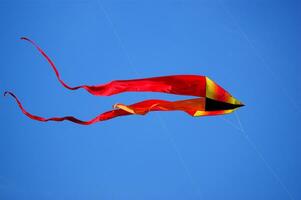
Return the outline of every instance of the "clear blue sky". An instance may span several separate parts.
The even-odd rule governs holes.
[[[19,40],[22,35],[33,39],[53,58],[64,80],[70,85],[103,83],[115,79],[125,79],[175,74],[198,74],[210,77],[247,105],[233,114],[225,116],[194,118],[180,112],[158,112],[143,116],[122,117],[90,126],[81,126],[69,122],[57,123],[42,123],[25,118],[11,98],[0,97],[0,200],[7,200],[70,200],[168,200],[217,200],[222,199],[237,200],[282,200],[301,199],[300,119],[301,115],[300,93],[301,85],[300,72],[301,30],[300,1],[274,0],[239,1],[235,0],[156,0],[143,1],[136,0],[0,0],[0,38],[1,44],[0,91],[10,90],[16,93],[30,112],[47,117],[54,116],[74,115],[82,119],[88,119],[111,108],[114,103],[133,103],[147,98],[178,99],[172,95],[128,93],[110,97],[93,97],[82,90],[72,92],[61,87],[48,64],[29,43]]]

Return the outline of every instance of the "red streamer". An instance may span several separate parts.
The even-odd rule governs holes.
[[[194,96],[199,98],[177,101],[173,102],[155,99],[142,101],[128,106],[121,104],[115,104],[114,109],[101,114],[90,120],[84,121],[71,116],[46,118],[34,115],[25,110],[18,98],[11,92],[5,92],[4,95],[10,95],[15,99],[19,107],[25,115],[34,120],[45,122],[50,121],[62,121],[66,120],[83,125],[89,125],[97,122],[111,119],[120,116],[130,115],[133,114],[144,115],[151,111],[183,111],[192,116],[198,116],[224,114],[231,112],[237,107],[241,106],[242,104],[231,96],[230,94],[205,76],[191,75],[186,75],[164,76],[140,79],[124,80],[115,80],[105,84],[88,86],[90,85],[83,85],[72,87],[68,85],[62,80],[58,71],[54,63],[46,53],[34,42],[28,38],[22,37],[21,39],[29,42],[35,46],[35,47],[47,61],[53,69],[58,80],[64,87],[70,90],[84,89],[93,95],[100,96],[108,96],[118,94],[124,92],[159,92],[171,94]],[[214,100],[225,100],[227,110],[212,110],[212,105],[217,106]],[[208,91],[209,98],[215,99],[210,101],[209,110],[206,110],[207,93]],[[229,108],[229,103],[233,105]]]

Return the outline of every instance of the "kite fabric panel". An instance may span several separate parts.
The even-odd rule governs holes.
[[[50,121],[62,121],[67,120],[78,124],[89,125],[97,122],[111,119],[116,117],[136,114],[137,115],[144,115],[152,111],[183,111],[192,116],[206,116],[226,114],[231,113],[239,107],[243,106],[242,102],[235,99],[232,95],[206,76],[194,75],[178,75],[154,77],[148,78],[125,80],[115,80],[105,84],[95,85],[83,85],[72,87],[68,85],[62,80],[58,71],[54,63],[46,53],[34,42],[28,38],[22,37],[21,39],[30,42],[38,50],[51,66],[53,69],[59,82],[66,88],[70,90],[84,89],[91,94],[97,96],[109,96],[125,92],[158,92],[178,95],[193,96],[194,98],[185,100],[171,101],[152,99],[146,100],[129,105],[118,103],[114,105],[114,109],[103,113],[88,121],[83,121],[71,116],[46,118],[34,115],[25,110],[19,99],[13,93],[8,91],[3,94],[6,95],[10,95],[15,99],[19,107],[26,116],[34,120],[45,122]]]

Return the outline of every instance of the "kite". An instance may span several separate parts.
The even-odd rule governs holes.
[[[235,98],[228,92],[216,83],[206,76],[196,75],[176,75],[127,80],[114,80],[106,84],[94,85],[83,85],[71,87],[62,80],[55,64],[45,52],[33,41],[27,38],[23,37],[21,39],[30,42],[42,55],[47,61],[53,69],[58,80],[65,88],[72,90],[83,89],[95,96],[109,96],[125,92],[158,92],[179,95],[192,96],[195,98],[175,101],[170,101],[155,99],[146,100],[129,105],[118,103],[113,106],[114,109],[103,113],[90,120],[86,121],[81,120],[72,116],[46,118],[34,115],[25,110],[25,109],[16,95],[11,92],[7,91],[3,94],[12,96],[16,101],[19,107],[24,114],[31,119],[43,122],[52,121],[62,121],[66,120],[83,125],[89,125],[94,123],[111,119],[116,117],[130,115],[145,115],[152,111],[182,111],[194,117],[201,116],[207,116],[227,114],[232,112],[245,104]]]

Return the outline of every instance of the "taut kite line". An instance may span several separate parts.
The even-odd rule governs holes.
[[[95,85],[84,85],[73,87],[68,86],[60,77],[60,75],[54,63],[40,47],[34,42],[28,38],[22,37],[21,39],[29,42],[34,45],[37,50],[41,53],[53,69],[59,82],[66,88],[70,90],[84,89],[93,95],[98,96],[108,96],[126,92],[158,92],[179,95],[193,96],[197,98],[175,101],[172,102],[164,100],[152,99],[139,102],[131,105],[115,104],[113,110],[105,112],[88,121],[83,121],[71,116],[46,118],[34,115],[26,111],[17,97],[13,93],[8,91],[3,94],[5,95],[9,94],[13,97],[24,114],[30,118],[35,120],[44,122],[51,121],[62,121],[67,120],[78,124],[89,125],[97,122],[111,119],[116,117],[135,114],[140,115],[144,115],[151,111],[183,111],[192,116],[206,116],[226,114],[231,113],[239,107],[243,106],[243,104],[232,96],[232,95],[206,76],[194,75],[179,75],[155,77],[149,78],[126,80],[115,80],[105,84]]]

